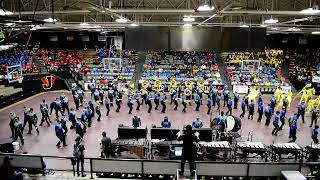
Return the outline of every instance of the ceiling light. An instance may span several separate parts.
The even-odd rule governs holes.
[[[263,24],[261,24],[260,27],[267,27],[267,25]]]
[[[19,20],[17,21],[13,21],[16,23],[24,23],[33,22],[31,21],[25,21]]]
[[[133,24],[130,24],[130,26],[135,27],[139,26],[139,25],[135,23],[131,23]]]
[[[195,20],[195,18],[188,16],[189,17],[185,17],[184,16],[183,21],[188,22],[194,22]]]
[[[311,34],[316,35],[320,35],[320,31],[315,31],[311,32]]]
[[[278,30],[280,29],[276,27],[272,27],[271,30]]]
[[[100,12],[105,13],[105,10],[103,10]]]
[[[306,8],[308,9],[305,9],[299,12],[299,13],[304,14],[315,14],[320,13],[320,10],[311,8]]]
[[[292,27],[293,28],[288,28],[288,31],[295,31],[293,32],[301,31],[301,29],[300,28]]]
[[[93,28],[101,28],[101,26],[100,25],[97,25],[93,26]]]
[[[280,20],[271,18],[264,21],[264,23],[268,24],[272,24],[280,22],[278,21]]]
[[[37,25],[29,24],[31,25],[27,25],[30,27],[35,27]]]
[[[49,18],[42,20],[45,22],[57,22],[57,19]]]
[[[15,25],[15,23],[5,23],[5,26],[11,26]]]
[[[241,24],[243,25],[240,25],[240,27],[245,28],[249,28],[249,26],[245,24]]]
[[[0,16],[11,15],[13,15],[13,12],[1,9],[0,10]]]
[[[81,23],[78,25],[83,26],[89,26],[89,24],[85,22]]]
[[[185,27],[192,27],[192,24],[187,23],[187,24],[182,25]]]
[[[116,22],[121,23],[126,23],[127,21],[127,19],[123,18],[119,18],[115,20]]]
[[[205,4],[203,5],[198,7],[197,10],[200,11],[209,11],[214,10],[214,6],[212,6],[210,7],[209,5]]]

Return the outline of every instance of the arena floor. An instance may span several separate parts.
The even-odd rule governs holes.
[[[111,107],[110,116],[108,117],[105,116],[105,107],[102,108],[102,114],[103,114],[101,122],[96,122],[96,116],[92,126],[87,131],[84,138],[84,144],[86,148],[85,153],[87,157],[98,157],[100,154],[98,140],[101,136],[101,131],[106,131],[108,136],[114,139],[117,137],[117,130],[118,124],[122,124],[130,126],[133,115],[128,115],[128,108],[126,104],[126,100],[123,101],[120,113],[115,113],[115,107]],[[58,141],[55,135],[53,124],[49,127],[44,123],[43,127],[39,127],[40,135],[38,135],[34,130],[31,135],[24,133],[25,143],[21,152],[26,152],[30,154],[45,155],[68,156],[72,156],[73,146],[76,135],[74,130],[69,130],[66,141],[69,146],[58,148],[55,146]],[[147,114],[147,106],[142,106],[140,112],[137,114],[141,117],[142,123],[142,127],[146,127],[151,128],[152,124],[159,126],[165,115],[168,116],[173,128],[181,128],[187,124],[191,124],[194,119],[198,116],[202,119],[205,127],[209,127],[209,122],[210,116],[206,114],[207,109],[205,100],[199,112],[194,111],[195,107],[194,102],[190,108],[188,105],[187,113],[181,113],[182,107],[180,103],[179,106],[178,111],[173,111],[173,105],[167,104],[167,114],[161,114],[159,109],[158,111],[153,110],[151,114]],[[25,106],[34,108],[34,109],[40,119],[41,117],[39,106],[42,99],[46,99],[48,105],[55,97],[59,97],[62,92],[50,92],[42,93],[23,101],[17,103],[0,110],[0,139],[7,138],[11,136],[9,125],[9,112],[14,111],[23,121],[23,107]],[[279,132],[277,137],[270,134],[273,128],[272,122],[269,127],[264,126],[265,119],[264,115],[261,123],[257,122],[258,113],[255,113],[254,120],[242,119],[242,127],[240,131],[241,135],[247,136],[249,131],[253,131],[253,141],[262,142],[268,145],[274,143],[289,142],[288,136],[289,130],[287,125],[284,130]],[[298,124],[297,139],[296,143],[303,147],[311,143],[311,128],[309,128],[311,116],[311,114],[306,114],[306,121],[305,125],[300,118]],[[291,105],[291,109],[287,115],[288,118],[297,108],[298,101],[296,100]],[[72,95],[70,92],[65,92],[70,101],[69,106],[74,107]],[[233,110],[233,115],[240,117],[241,110],[238,107],[238,110]],[[263,99],[266,105],[269,101],[270,95],[264,95]],[[51,117],[54,123],[54,114],[54,112]],[[214,107],[214,115],[218,115]],[[90,96],[90,94],[86,94],[86,98]],[[226,107],[222,109],[226,112]],[[80,111],[76,113],[79,115]]]

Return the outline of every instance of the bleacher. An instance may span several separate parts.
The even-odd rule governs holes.
[[[9,86],[7,87],[4,85],[0,85],[0,100],[2,97],[6,97],[11,96],[15,94],[23,91],[23,89],[21,88],[14,88],[13,86]]]

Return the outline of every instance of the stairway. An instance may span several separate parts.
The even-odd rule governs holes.
[[[294,93],[296,93],[297,92],[295,88],[291,82],[292,77],[290,77],[290,74],[294,74],[295,72],[295,65],[296,67],[295,60],[296,62],[295,57],[295,55],[290,55],[289,60],[290,61],[287,61],[281,66],[282,76],[288,80],[288,84],[290,85],[292,89],[290,90]]]
[[[42,60],[40,60],[36,57],[35,53],[32,58],[32,60],[37,68],[39,72],[40,75],[50,74],[49,73],[45,66],[43,65]]]
[[[221,79],[223,84],[228,85],[229,89],[230,91],[231,89],[230,90],[231,86],[231,85],[228,74],[225,68],[224,60],[222,59],[220,54],[217,54],[217,62],[219,70],[220,76],[221,74]]]
[[[140,79],[141,79],[143,67],[144,62],[145,64],[146,54],[147,56],[146,52],[138,52],[138,56],[135,67],[135,71],[134,71],[132,80],[134,83],[136,89],[138,88],[138,84]]]

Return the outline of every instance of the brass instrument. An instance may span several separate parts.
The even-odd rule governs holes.
[[[142,88],[145,89],[149,86],[149,82],[145,80],[144,80],[142,84]]]

